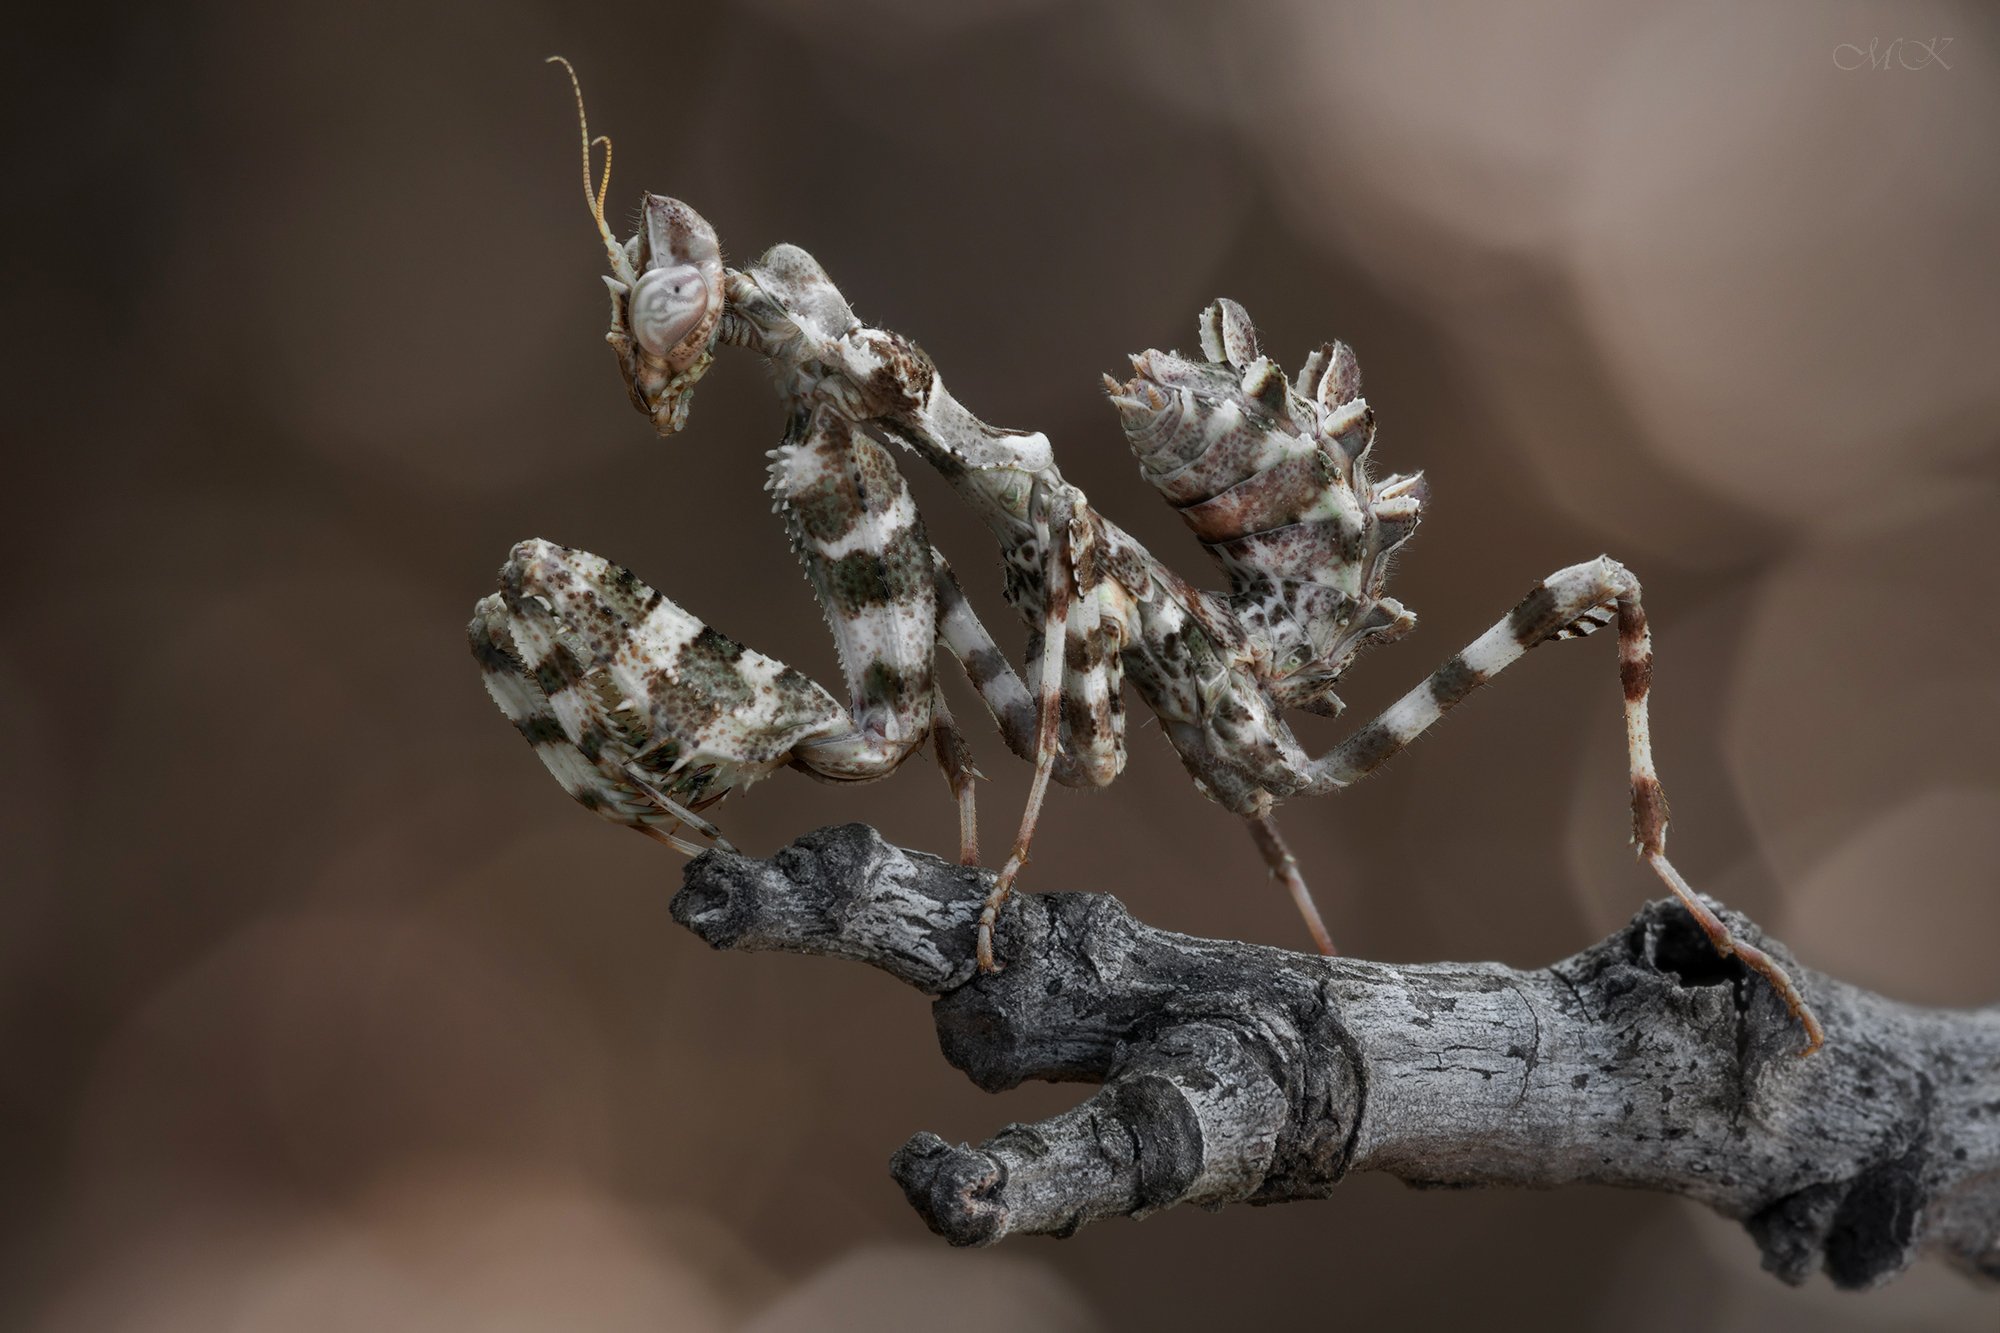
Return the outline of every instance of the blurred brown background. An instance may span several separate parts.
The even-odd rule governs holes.
[[[1221,292],[1244,301],[1287,362],[1331,335],[1360,350],[1386,468],[1425,468],[1437,500],[1393,587],[1425,625],[1350,677],[1350,721],[1308,729],[1317,746],[1407,687],[1554,568],[1609,550],[1645,578],[1660,651],[1654,722],[1684,870],[1782,934],[1807,963],[1927,1004],[1996,1001],[1993,829],[2000,821],[2000,634],[1993,615],[2000,471],[2000,83],[1993,7],[1915,4],[1089,5],[1030,0],[541,6],[359,2],[335,6],[48,7],[10,19],[6,519],[19,560],[0,646],[4,1204],[0,1325],[27,1330],[705,1329],[1004,1328],[1306,1326],[1991,1329],[1995,1299],[1932,1267],[1865,1298],[1780,1288],[1733,1226],[1670,1200],[1616,1193],[1428,1194],[1363,1177],[1318,1206],[1179,1213],[961,1255],[929,1238],[885,1175],[887,1155],[918,1127],[972,1140],[1080,1097],[1077,1087],[983,1096],[938,1060],[924,1005],[883,977],[833,962],[713,954],[667,919],[679,862],[568,803],[484,697],[460,629],[512,540],[538,534],[613,555],[729,633],[832,680],[833,653],[760,487],[778,421],[755,366],[726,356],[679,441],[658,442],[629,407],[602,337],[601,252],[580,199],[572,108],[549,51],[577,61],[597,128],[617,136],[616,209],[649,187],[693,201],[740,260],[783,238],[811,247],[867,317],[920,338],[962,399],[993,421],[1049,430],[1064,468],[1110,516],[1206,576],[1194,543],[1135,473],[1095,378],[1137,348],[1191,344],[1195,310]],[[1600,640],[1538,653],[1376,781],[1284,819],[1344,945],[1371,958],[1552,960],[1597,938],[1656,890],[1629,857],[1612,646]],[[1152,922],[1295,945],[1302,933],[1235,821],[1197,796],[1158,735],[1135,730],[1129,773],[1105,794],[1055,793],[1029,886],[1114,888]],[[839,791],[785,774],[720,813],[751,850],[840,819],[943,850],[953,827],[941,781],[921,762],[883,785]],[[1001,626],[991,556],[931,477],[914,477],[934,530]],[[1025,772],[982,730],[987,839],[1004,841]]]

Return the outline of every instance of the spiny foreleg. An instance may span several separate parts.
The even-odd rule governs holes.
[[[864,780],[888,772],[920,743],[931,727],[936,619],[929,544],[907,484],[887,452],[858,425],[825,408],[796,413],[781,445],[772,452],[767,484],[828,623],[847,685],[853,728],[849,735],[809,743],[800,751],[800,765],[819,776],[837,780]]]
[[[701,849],[674,835],[680,826],[700,818],[637,779],[630,767],[643,738],[628,728],[622,701],[608,701],[597,687],[601,683],[555,632],[512,620],[502,595],[496,593],[478,602],[468,633],[471,649],[481,666],[488,693],[565,791],[587,808],[692,855]],[[560,712],[582,713],[566,721]]]
[[[1554,638],[1584,635],[1606,623],[1605,610],[1615,609],[1632,799],[1634,838],[1639,854],[1688,910],[1722,956],[1735,956],[1770,983],[1807,1033],[1806,1055],[1820,1047],[1824,1033],[1791,978],[1764,952],[1738,940],[1688,885],[1664,854],[1669,809],[1652,758],[1647,707],[1652,671],[1651,645],[1638,580],[1620,564],[1606,557],[1557,572],[1530,592],[1512,612],[1383,713],[1313,765],[1313,792],[1336,789],[1360,780],[1415,739],[1467,695],[1538,644]]]
[[[787,760],[798,741],[845,729],[845,715],[828,695],[802,676],[721,636],[624,570],[597,556],[537,539],[517,544],[500,573],[500,592],[479,602],[468,634],[490,693],[565,790],[588,809],[687,851],[700,850],[672,835],[684,824],[728,845],[697,811]]]
[[[478,605],[469,635],[493,697],[566,791],[595,813],[690,851],[700,850],[673,836],[675,826],[687,825],[720,842],[719,833],[697,812],[788,764],[833,780],[864,780],[885,775],[923,738],[892,739],[863,726],[830,694],[800,672],[725,637],[617,565],[589,553],[534,539],[516,545],[500,575],[501,591]]]

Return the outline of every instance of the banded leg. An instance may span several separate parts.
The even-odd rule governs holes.
[[[1059,749],[1064,628],[1070,607],[1071,572],[1065,557],[1067,522],[1051,524],[1044,509],[1036,515],[1037,537],[1046,558],[1037,699],[1037,723],[1034,755],[1035,769],[1026,806],[1011,851],[983,905],[977,928],[976,953],[980,970],[989,974],[1001,970],[993,955],[992,938],[999,910],[1011,894],[1013,882],[1026,860]]]
[[[1034,696],[973,610],[945,557],[933,547],[931,556],[939,641],[959,662],[969,682],[981,697],[1007,745],[1018,757],[1033,762],[1038,715]]]
[[[1052,773],[1054,782],[1070,788],[1107,785],[1123,767],[1124,724],[1121,696],[1123,673],[1118,634],[1094,605],[1085,619],[1078,598],[1063,626],[1064,726]],[[932,570],[937,600],[939,642],[958,662],[987,707],[1009,749],[1028,763],[1036,761],[1039,729],[1038,685],[1046,641],[1040,634],[1030,640],[1029,654],[1032,667],[1028,681],[1018,673],[970,606],[945,557],[933,549]]]
[[[1125,752],[1122,706],[1122,627],[1104,614],[1097,588],[1074,598],[1077,576],[1071,525],[1037,522],[1037,534],[1047,554],[1042,582],[1046,589],[1040,631],[1030,640],[1030,678],[1024,682],[973,612],[942,553],[932,550],[932,572],[937,599],[939,643],[956,657],[993,716],[1009,748],[1037,766],[1020,832],[981,918],[981,965],[993,971],[990,937],[993,923],[1026,857],[1050,778],[1066,786],[1104,786],[1122,770]]]
[[[1467,695],[1538,644],[1553,638],[1581,636],[1609,622],[1603,611],[1615,607],[1632,797],[1634,838],[1640,856],[1681,902],[1722,956],[1735,956],[1769,982],[1807,1033],[1806,1055],[1823,1044],[1823,1030],[1789,976],[1766,953],[1736,940],[1724,923],[1700,900],[1664,854],[1669,811],[1652,759],[1647,707],[1652,671],[1651,645],[1638,580],[1618,562],[1604,557],[1559,571],[1537,587],[1503,619],[1419,685],[1313,765],[1310,793],[1350,786],[1407,746]]]

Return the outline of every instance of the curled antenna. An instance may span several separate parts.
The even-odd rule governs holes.
[[[613,142],[609,135],[600,135],[590,140],[585,151],[601,142],[605,148],[605,159],[603,169],[593,202],[593,214],[599,224],[603,225],[605,200],[612,168]],[[586,189],[588,185],[588,160],[586,156]]]
[[[610,178],[612,159],[612,141],[609,136],[591,137],[579,80],[570,61],[559,55],[551,55],[544,63],[559,63],[569,76],[576,102],[582,147],[582,177],[586,201],[605,245],[614,272],[629,285],[636,281],[624,249],[613,236],[605,220],[604,203]],[[593,190],[592,153],[597,142],[605,145],[605,158],[602,174]]]

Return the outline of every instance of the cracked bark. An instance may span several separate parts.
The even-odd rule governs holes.
[[[716,948],[785,950],[866,961],[930,995],[945,1059],[992,1092],[1032,1079],[1103,1084],[1085,1103],[1036,1125],[1010,1125],[977,1149],[918,1133],[892,1158],[892,1174],[931,1228],[955,1245],[987,1244],[1013,1234],[1067,1234],[1100,1217],[1141,1215],[1177,1204],[1267,1203],[1326,1197],[1350,1170],[1384,1170],[1414,1185],[1547,1187],[1590,1182],[1684,1194],[1744,1224],[1771,1272],[1794,1284],[1820,1269],[1843,1288],[1881,1284],[1928,1250],[1983,1278],[2000,1280],[2000,1008],[1958,1012],[1915,1008],[1795,967],[1787,949],[1732,912],[1730,927],[1790,968],[1829,1031],[1823,1052],[1799,1059],[1800,1032],[1775,994],[1739,964],[1716,956],[1684,911],[1666,901],[1648,905],[1624,929],[1568,960],[1529,972],[1488,963],[1393,966],[1178,935],[1141,924],[1108,894],[1017,894],[1001,917],[997,940],[1005,971],[982,977],[973,965],[974,923],[991,874],[892,846],[860,824],[812,832],[766,860],[712,851],[690,863],[672,915]]]

